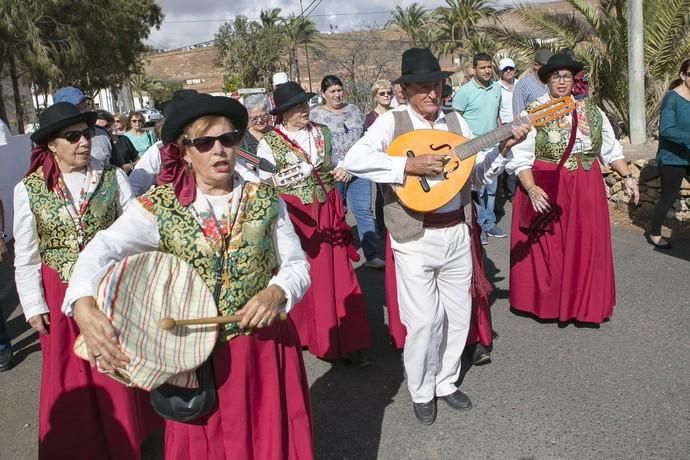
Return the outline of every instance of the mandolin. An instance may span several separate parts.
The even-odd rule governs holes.
[[[391,156],[402,156],[413,157],[421,155],[441,155],[448,158],[443,171],[436,176],[406,176],[403,185],[394,185],[393,189],[401,204],[415,212],[431,212],[443,206],[459,192],[467,181],[473,168],[477,152],[490,147],[512,136],[512,126],[529,123],[536,128],[573,111],[576,102],[570,97],[562,97],[537,107],[510,123],[501,126],[479,137],[468,139],[460,135],[447,131],[428,129],[411,131],[395,138],[388,148],[386,153]]]

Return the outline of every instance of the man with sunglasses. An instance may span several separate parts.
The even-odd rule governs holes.
[[[499,70],[500,78],[498,82],[501,90],[501,101],[499,113],[499,121],[500,125],[512,122],[514,118],[512,106],[513,102],[513,89],[517,79],[516,77],[517,71],[514,61],[509,58],[502,58],[499,63]],[[511,199],[514,194],[517,181],[515,175],[506,173],[504,176],[505,180],[506,198]]]

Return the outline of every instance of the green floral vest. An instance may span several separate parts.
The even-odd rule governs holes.
[[[77,233],[74,223],[63,202],[54,192],[47,189],[42,169],[40,168],[22,180],[28,192],[30,208],[34,216],[39,240],[39,251],[42,262],[56,271],[63,282],[68,282],[80,251],[77,239]],[[104,169],[101,181],[91,199],[82,220],[84,228],[84,244],[88,244],[98,231],[107,228],[116,220],[119,195],[115,169],[107,165]]]
[[[584,170],[588,171],[600,152],[602,145],[602,133],[603,117],[594,102],[588,98],[575,102],[578,115],[578,130],[590,139],[592,148],[586,151],[579,147],[577,138],[571,154],[564,164],[565,169],[572,171],[578,168],[578,157]],[[535,157],[539,160],[555,163],[559,163],[569,141],[573,116],[569,114],[537,128],[535,143]],[[534,102],[528,106],[527,111],[539,106],[539,102]]]
[[[222,278],[218,305],[219,315],[231,315],[244,306],[252,297],[265,288],[278,268],[278,262],[273,245],[272,234],[277,223],[278,209],[278,198],[274,187],[246,181],[235,223],[230,234],[225,264],[225,273]],[[214,253],[190,211],[179,203],[170,184],[157,187],[138,199],[141,205],[156,216],[160,237],[159,250],[176,255],[194,267],[204,280],[211,291],[215,291],[217,276],[216,265],[219,259]],[[240,334],[237,324],[222,325],[221,336],[222,340],[229,340]]]
[[[306,179],[297,183],[279,189],[280,194],[292,195],[297,197],[305,204],[311,204],[314,200],[314,195],[321,202],[325,202],[325,193],[314,176],[314,173]],[[263,137],[271,149],[275,160],[277,169],[281,171],[301,163],[302,161],[294,154],[292,149],[274,132],[270,132]],[[327,192],[331,191],[334,185],[334,181],[330,171],[333,169],[331,165],[331,156],[332,150],[330,132],[327,127],[320,125],[316,126],[321,130],[324,140],[325,153],[322,164],[317,170]]]

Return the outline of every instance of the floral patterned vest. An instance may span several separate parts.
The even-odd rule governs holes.
[[[58,198],[54,192],[47,189],[42,169],[40,168],[22,180],[28,193],[30,207],[35,219],[39,241],[39,251],[42,262],[49,266],[59,274],[61,281],[68,282],[80,251],[77,239],[77,233],[73,221],[62,200]],[[117,209],[119,196],[116,174],[115,170],[110,166],[105,166],[101,181],[91,199],[82,220],[84,228],[84,244],[88,244],[98,231],[107,228],[116,220],[118,213]]]
[[[313,174],[304,180],[286,187],[280,188],[279,193],[298,197],[303,204],[311,204],[314,200],[314,194],[320,202],[325,202],[325,195],[321,187]],[[295,156],[292,149],[278,135],[273,132],[268,132],[263,138],[271,149],[275,160],[277,169],[281,171],[301,163],[303,161]],[[320,166],[317,170],[325,187],[327,193],[331,191],[334,185],[334,180],[330,173],[332,169],[331,162],[332,147],[331,142],[330,132],[327,127],[320,125],[315,125],[321,130],[324,140],[324,157]]]
[[[584,170],[588,171],[600,152],[602,145],[602,131],[603,119],[597,107],[591,99],[587,98],[576,102],[576,107],[578,115],[578,124],[579,138],[583,135],[590,139],[592,148],[584,152],[578,145],[579,139],[576,139],[575,144],[570,156],[563,166],[570,171],[578,169],[578,158]],[[555,163],[559,163],[569,141],[573,115],[569,114],[537,128],[535,143],[535,157],[539,160]],[[537,101],[528,105],[527,110],[530,110],[540,105]]]
[[[272,234],[277,223],[278,209],[277,193],[273,187],[246,181],[236,220],[230,232],[225,263],[225,273],[222,278],[218,306],[219,315],[232,315],[267,285],[279,266],[273,245]],[[171,185],[157,187],[137,200],[143,207],[156,216],[160,237],[159,250],[175,255],[192,265],[205,281],[210,290],[214,293],[217,280],[216,265],[218,259],[188,208],[182,206],[177,199]],[[222,339],[229,340],[240,334],[237,324],[222,325],[221,334]]]

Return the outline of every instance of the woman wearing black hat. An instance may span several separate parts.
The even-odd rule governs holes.
[[[218,290],[217,307],[221,315],[237,314],[244,316],[239,324],[221,325],[220,340],[211,356],[218,405],[208,414],[189,423],[167,420],[165,427],[165,459],[293,459],[312,458],[311,425],[307,381],[297,334],[291,321],[276,321],[278,313],[291,308],[309,286],[308,266],[282,202],[272,186],[261,184],[253,173],[235,168],[235,148],[247,127],[247,110],[236,100],[202,94],[181,94],[174,97],[162,130],[161,171],[157,179],[158,185],[137,200],[110,229],[100,233],[84,251],[75,268],[75,280],[66,294],[66,308],[73,304],[74,314],[92,356],[102,355],[101,364],[107,370],[123,366],[127,359],[117,345],[114,331],[107,317],[95,307],[93,297],[99,274],[112,262],[134,254],[156,250],[172,254],[193,265],[212,291]],[[223,273],[216,269],[219,262]]]
[[[329,128],[310,122],[308,101],[314,94],[305,92],[296,82],[289,82],[280,86],[274,93],[276,107],[270,114],[279,116],[280,123],[260,141],[257,153],[277,166],[278,172],[293,168],[300,170],[300,181],[281,189],[282,198],[286,201],[290,216],[309,260],[312,285],[302,301],[290,312],[299,332],[301,343],[314,355],[321,359],[332,360],[343,358],[348,362],[363,364],[366,360],[360,351],[371,347],[368,322],[360,287],[350,261],[359,259],[352,245],[352,234],[344,219],[343,207],[334,185],[335,180],[344,180],[345,171],[332,161]]]
[[[39,458],[91,459],[96,458],[139,458],[139,444],[160,422],[153,414],[142,391],[129,389],[102,375],[73,354],[72,346],[79,332],[76,323],[62,313],[60,307],[78,255],[97,232],[108,227],[127,206],[132,196],[124,173],[90,158],[90,141],[97,116],[94,112],[81,113],[72,103],[62,102],[49,107],[39,118],[40,128],[30,136],[35,144],[28,173],[14,189],[15,274],[17,289],[27,320],[38,333],[43,357],[39,411]]]
[[[590,98],[576,101],[574,112],[531,131],[526,141],[513,148],[513,158],[506,169],[517,174],[522,187],[516,194],[513,209],[511,240],[510,302],[514,309],[532,314],[541,319],[601,323],[612,316],[615,299],[614,275],[608,207],[599,161],[607,165],[623,177],[624,190],[635,204],[639,198],[637,182],[631,175],[609,120]],[[576,76],[584,67],[565,54],[556,54],[537,72],[541,81],[548,85],[548,94],[537,99],[528,109],[561,97],[571,97]]]

